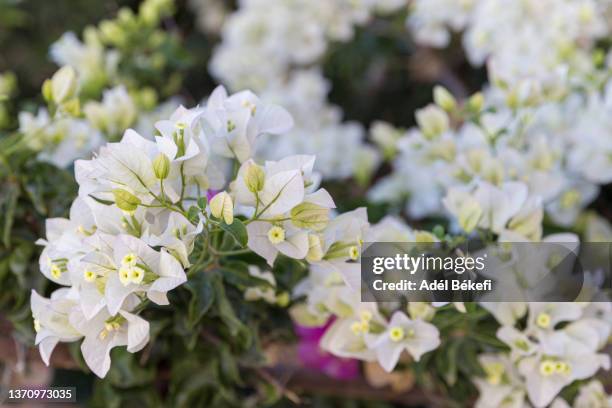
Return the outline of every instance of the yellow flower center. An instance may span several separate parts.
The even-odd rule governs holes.
[[[134,267],[131,269],[130,276],[130,280],[132,283],[139,284],[142,282],[145,274],[145,272],[142,268],[138,267]]]
[[[484,370],[487,375],[487,381],[492,385],[498,385],[501,383],[505,369],[502,363],[498,362],[493,362],[488,364],[484,365]]]
[[[87,270],[85,270],[84,273],[84,279],[88,282],[94,282],[96,279],[96,275],[93,271]]]
[[[546,377],[549,376],[553,375],[556,371],[556,363],[552,361],[548,360],[543,360],[540,364],[539,370],[541,375]]]
[[[121,261],[122,266],[133,266],[135,265],[137,261],[137,257],[136,254],[132,253],[128,253],[123,257],[122,262]]]
[[[281,227],[277,226],[273,226],[268,232],[267,236],[268,236],[269,241],[273,244],[278,244],[284,241],[285,241],[285,230]]]
[[[34,319],[33,323],[34,325],[34,330],[37,332],[39,332],[41,328],[40,321],[38,319]]]
[[[355,260],[357,260],[359,256],[359,248],[358,250],[357,246],[351,246],[349,249],[349,255],[350,259]]]
[[[549,327],[551,323],[551,317],[548,313],[542,312],[537,316],[536,321],[537,326],[544,329],[549,328]]]
[[[403,328],[399,327],[392,327],[389,332],[389,336],[392,341],[397,342],[401,341],[404,337],[405,334]]]
[[[131,281],[131,269],[127,268],[123,267],[125,268],[120,268],[119,273],[119,278],[122,285],[127,286]]]
[[[371,312],[367,310],[364,310],[360,312],[360,317],[361,321],[365,321],[367,322],[371,321],[372,317],[373,317]]]
[[[362,321],[354,321],[356,322],[352,323],[350,327],[352,332],[356,335],[362,334],[363,333],[367,333],[369,330],[369,326],[368,322]]]
[[[62,269],[56,264],[52,264],[51,266],[51,270],[50,271],[53,278],[58,279],[61,277],[62,273]]]
[[[568,363],[560,361],[555,364],[555,372],[559,374],[568,375],[571,373],[571,367]]]

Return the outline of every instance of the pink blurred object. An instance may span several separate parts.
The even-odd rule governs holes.
[[[211,189],[207,190],[206,194],[208,202],[210,202],[210,201],[216,194],[220,192],[220,190],[214,190]]]
[[[355,359],[348,359],[336,357],[320,348],[319,343],[326,331],[333,321],[331,318],[325,325],[317,327],[305,327],[294,323],[295,330],[300,339],[297,350],[299,359],[305,367],[313,370],[322,372],[330,377],[341,380],[350,380],[359,377],[359,361]]]

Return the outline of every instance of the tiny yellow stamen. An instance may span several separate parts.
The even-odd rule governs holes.
[[[546,377],[554,374],[556,370],[556,365],[553,361],[547,360],[543,360],[540,364],[539,370],[541,375]]]
[[[131,269],[129,268],[121,268],[119,271],[119,279],[123,286],[127,286],[131,281]]]
[[[351,246],[349,249],[349,255],[350,259],[355,260],[357,260],[359,256],[359,250],[357,246]]]
[[[561,374],[565,375],[569,375],[571,372],[571,367],[568,363],[559,361],[555,365],[555,372]]]
[[[537,316],[536,321],[537,326],[544,329],[549,328],[549,327],[551,323],[551,317],[548,313],[542,312]]]
[[[123,258],[121,264],[125,267],[129,266],[133,266],[136,264],[137,260],[137,255],[133,253],[127,253]]]
[[[362,312],[361,310],[360,317],[361,321],[367,322],[371,321],[371,320],[373,316],[371,312],[367,310],[363,310]]]
[[[132,283],[139,284],[142,282],[145,274],[145,272],[142,268],[138,267],[134,267],[131,269],[130,276],[130,280]]]
[[[390,329],[389,336],[392,341],[397,342],[401,341],[404,337],[405,334],[403,328],[399,327],[394,327]]]
[[[62,270],[61,269],[58,265],[54,264],[52,264],[51,267],[51,274],[53,278],[58,279],[60,278],[62,274]]]
[[[34,330],[37,332],[39,332],[41,329],[40,321],[38,319],[34,319],[33,323],[34,325]]]
[[[100,332],[99,337],[100,340],[104,340],[108,335],[109,334],[107,330],[105,329]]]
[[[285,230],[281,227],[277,226],[273,226],[268,232],[267,236],[268,236],[269,241],[273,244],[278,244],[284,241],[285,241]]]
[[[94,282],[96,279],[96,275],[93,271],[87,270],[85,270],[84,273],[84,279],[88,282]]]

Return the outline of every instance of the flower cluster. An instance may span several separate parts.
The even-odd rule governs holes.
[[[329,85],[318,68],[309,68],[322,58],[330,41],[347,42],[354,36],[354,27],[366,23],[374,13],[389,13],[406,5],[405,0],[350,1],[336,0],[319,3],[301,0],[285,1],[274,1],[246,0],[241,2],[237,11],[229,16],[223,26],[221,43],[216,49],[210,64],[210,72],[221,81],[232,88],[250,87],[257,90],[262,96],[286,107],[296,119],[296,127],[281,142],[266,140],[260,147],[262,157],[278,159],[291,154],[318,154],[317,169],[326,178],[345,178],[355,175],[362,178],[377,166],[379,159],[376,151],[363,143],[364,133],[362,127],[354,122],[342,123],[340,108],[327,103]],[[335,153],[339,147],[345,152],[340,159]]]
[[[36,113],[25,111],[19,113],[19,132],[24,135],[23,140],[26,146],[39,154],[39,160],[46,161],[63,168],[68,167],[77,159],[87,157],[106,140],[117,141],[126,129],[135,125],[138,118],[149,114],[161,119],[165,104],[155,110],[159,96],[172,95],[180,83],[180,77],[174,72],[169,73],[170,80],[166,81],[164,74],[173,69],[172,64],[179,63],[181,58],[164,53],[177,53],[175,40],[167,33],[157,28],[160,19],[172,12],[172,2],[165,0],[148,0],[141,5],[137,14],[126,8],[121,10],[117,19],[103,21],[96,27],[86,27],[81,42],[73,32],[67,32],[50,47],[50,58],[61,67],[43,86],[42,92],[48,108],[40,108]],[[176,109],[181,102],[172,99],[166,102]],[[138,49],[151,49],[146,55],[139,53]],[[163,88],[156,81],[166,84]],[[146,78],[141,81],[139,73]]]
[[[475,65],[481,65],[486,61],[493,81],[504,83],[514,89],[518,87],[537,88],[538,92],[551,94],[565,92],[572,84],[568,80],[568,73],[592,71],[593,61],[590,51],[596,40],[608,34],[606,16],[609,6],[609,2],[592,0],[573,2],[559,0],[529,1],[510,5],[502,0],[449,1],[445,0],[420,0],[415,2],[413,12],[407,21],[418,43],[439,47],[448,46],[452,32],[463,32],[463,44],[470,62]]]
[[[554,399],[562,389],[575,381],[591,378],[601,368],[610,369],[610,355],[598,352],[605,346],[612,327],[610,319],[612,310],[610,303],[592,303],[587,305],[575,303],[526,303],[496,305],[496,312],[501,318],[502,327],[497,332],[497,337],[509,346],[510,353],[484,354],[478,358],[486,374],[485,378],[474,380],[480,392],[479,406],[499,406],[503,403],[521,406],[526,404],[528,400],[534,407],[557,406],[568,406],[562,398]],[[575,400],[575,406],[580,407],[587,400],[600,401],[592,406],[606,406],[605,395],[600,385],[598,390],[596,381],[589,386],[597,388],[591,392],[583,389],[580,396]],[[526,315],[527,323],[523,329],[516,329],[515,324]]]
[[[138,315],[150,301],[161,306],[170,303],[166,293],[187,281],[185,270],[192,267],[189,257],[193,250],[195,239],[202,234],[207,236],[212,229],[234,224],[234,203],[251,208],[248,245],[272,263],[278,251],[299,259],[306,257],[309,242],[306,231],[319,228],[326,222],[326,212],[334,203],[324,190],[305,192],[313,185],[308,172],[315,159],[301,156],[259,166],[249,158],[257,137],[263,133],[283,133],[291,127],[292,119],[284,109],[261,102],[253,93],[244,92],[229,96],[223,88],[218,88],[209,98],[206,107],[190,109],[180,108],[169,119],[156,122],[156,137],[145,138],[132,129],[127,130],[120,142],[104,145],[93,159],[77,161],[75,166],[80,195],[72,205],[69,219],[58,218],[46,220],[47,239],[39,242],[45,246],[40,258],[40,269],[48,279],[63,286],[46,299],[32,292],[32,309],[37,334],[36,339],[45,363],[58,341],[73,341],[84,338],[81,348],[86,363],[99,377],[104,377],[110,368],[110,349],[126,345],[129,352],[136,352],[148,343],[149,324]],[[207,207],[203,193],[224,187],[224,167],[231,160],[243,163],[236,179],[231,184],[233,198],[226,192],[215,194]],[[198,210],[195,215],[185,210],[191,206]],[[253,291],[247,297],[255,298]]]
[[[440,343],[440,335],[437,327],[430,323],[427,314],[423,312],[424,304],[414,304],[408,315],[398,305],[382,303],[362,302],[360,287],[361,279],[359,263],[352,262],[360,257],[360,242],[429,242],[436,237],[425,231],[414,231],[398,219],[388,216],[372,227],[368,222],[366,210],[362,208],[341,215],[331,220],[321,243],[317,242],[323,255],[319,261],[310,260],[310,275],[296,287],[295,296],[306,296],[306,303],[293,307],[292,316],[302,325],[321,325],[331,318],[333,322],[319,343],[323,349],[337,356],[379,363],[386,372],[393,371],[405,350],[414,361],[419,361],[422,355],[437,348]]]

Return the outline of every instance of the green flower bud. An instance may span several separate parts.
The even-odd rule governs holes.
[[[168,157],[163,153],[159,153],[153,162],[153,170],[155,175],[157,179],[162,180],[167,178],[169,173],[170,167],[170,161]]]
[[[481,112],[484,106],[485,101],[484,98],[483,94],[479,92],[477,92],[469,98],[467,103],[467,107],[470,112],[477,113]]]
[[[433,92],[434,100],[436,104],[447,112],[452,112],[456,109],[457,105],[456,99],[454,97],[447,89],[441,86],[435,86]]]
[[[129,212],[134,212],[141,203],[140,199],[131,193],[125,190],[121,189],[114,189],[113,193],[117,207],[124,211]]]
[[[265,177],[265,173],[263,169],[255,163],[248,164],[248,166],[244,175],[244,180],[247,187],[251,192],[255,193],[261,191],[264,187]]]
[[[459,212],[458,217],[459,224],[463,230],[469,233],[475,229],[483,214],[483,210],[479,203],[475,200],[470,200],[462,205]]]
[[[417,123],[422,132],[424,137],[431,140],[436,138],[448,130],[450,125],[448,116],[445,111],[436,105],[430,104],[424,108],[417,110],[415,115]]]
[[[51,83],[50,88],[53,102],[59,105],[71,99],[75,96],[78,84],[76,72],[72,67],[67,65],[61,68],[55,73],[51,79]],[[45,86],[50,86],[45,84],[43,86],[43,93],[50,91],[45,89]]]
[[[289,293],[285,291],[278,295],[277,294],[276,301],[277,305],[284,308],[285,307],[287,307],[290,302],[290,297]]]
[[[231,225],[233,222],[233,202],[229,194],[225,191],[217,194],[210,200],[209,204],[210,210],[213,216],[217,218],[223,219],[227,225]]]
[[[310,202],[303,202],[292,209],[290,213],[291,220],[294,225],[299,228],[310,229],[315,231],[319,231],[325,228],[329,221],[329,209]]]
[[[47,79],[43,82],[42,89],[42,94],[44,99],[48,102],[52,102],[53,101],[52,88],[52,83],[51,79]]]

